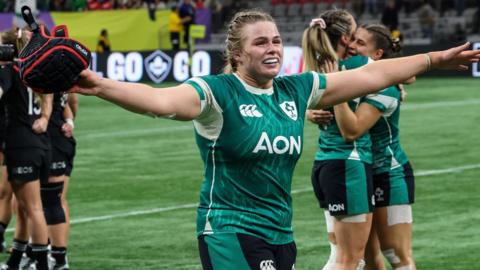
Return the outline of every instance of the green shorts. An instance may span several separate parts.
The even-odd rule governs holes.
[[[375,195],[376,207],[383,207],[395,205],[412,204],[414,201],[414,178],[413,171],[409,162],[404,165],[398,167],[387,172],[373,175],[374,193]]]
[[[250,235],[238,233],[216,233],[203,235],[198,237],[200,255],[203,269],[208,270],[226,269],[231,270],[270,270],[274,269],[279,270],[295,270],[296,246],[294,242],[280,245],[276,245],[270,244],[260,238]]]
[[[369,213],[373,211],[374,205],[372,175],[371,165],[357,160],[324,160],[314,162],[311,178],[314,191],[321,207],[328,210],[332,216],[355,215]]]

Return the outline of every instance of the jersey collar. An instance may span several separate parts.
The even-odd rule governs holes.
[[[243,80],[235,73],[233,73],[237,79],[241,82],[245,89],[249,92],[256,95],[263,95],[261,94],[272,95],[273,93],[273,86],[269,88],[265,89],[259,88],[249,85]]]

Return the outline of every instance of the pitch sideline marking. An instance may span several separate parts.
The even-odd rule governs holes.
[[[136,130],[126,130],[106,132],[90,133],[84,132],[84,134],[80,133],[75,135],[80,138],[85,140],[92,139],[106,138],[113,137],[127,137],[131,136],[144,135],[153,133],[158,134],[165,133],[169,133],[177,131],[188,130],[193,129],[193,125],[182,125],[178,126],[170,127],[152,128]]]
[[[79,224],[113,219],[118,218],[135,216],[149,214],[165,212],[177,210],[194,208],[198,206],[196,202],[195,204],[186,204],[174,206],[158,208],[143,210],[132,211],[116,214],[106,215],[102,216],[81,218],[72,220],[70,224]],[[414,174],[417,176],[427,176],[444,174],[453,173],[459,173],[467,170],[480,169],[480,164],[471,164],[473,165],[468,165],[444,169],[420,171]],[[292,190],[291,194],[296,194],[305,192],[313,190],[310,188],[303,188],[301,189]],[[12,232],[14,228],[6,229],[6,232]]]
[[[480,104],[480,100],[478,99],[473,99],[471,100],[447,101],[441,102],[416,103],[407,103],[401,106],[400,105],[401,110],[412,110],[425,109],[443,107],[453,107],[469,105],[475,105]]]
[[[452,173],[456,173],[461,172],[467,170],[477,169],[480,168],[480,164],[470,164],[472,165],[467,165],[463,166],[448,168],[446,169],[430,170],[419,171],[418,173],[414,173],[415,176],[424,176],[435,175]]]

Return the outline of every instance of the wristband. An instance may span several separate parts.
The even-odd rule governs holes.
[[[423,55],[425,55],[426,65],[426,71],[429,71],[431,68],[431,56],[427,53],[425,54]]]
[[[69,118],[65,119],[66,124],[70,125],[73,130],[74,128],[74,122],[72,118]]]

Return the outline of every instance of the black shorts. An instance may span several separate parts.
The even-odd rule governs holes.
[[[63,146],[59,147],[55,145],[54,141],[52,141],[52,157],[50,167],[50,176],[59,176],[63,175],[70,176],[73,169],[73,163],[75,155],[75,145],[73,144],[67,147]]]
[[[372,172],[371,165],[357,160],[345,160],[340,159],[334,160],[315,161],[312,171],[311,178],[312,183],[315,194],[319,202],[321,207],[329,211],[332,216],[349,215],[355,215],[368,213],[372,212],[375,204],[373,193]]]
[[[295,270],[296,246],[294,242],[281,245],[272,245],[257,237],[249,235],[237,233],[215,233],[217,234],[202,235],[198,237],[200,255],[202,264],[204,270],[220,269],[237,270],[269,270],[273,269],[280,270]]]
[[[408,162],[402,166],[390,169],[390,171],[374,175],[373,176],[374,190],[376,202],[376,207],[383,207],[395,205],[412,204],[414,203],[414,177],[413,170],[409,162]]]
[[[15,148],[13,149],[6,149],[5,154],[5,163],[7,167],[8,179],[10,181],[25,181],[23,182],[33,181],[39,179],[43,183],[47,183],[48,181],[50,161],[51,159],[51,154],[49,150],[40,148]]]

